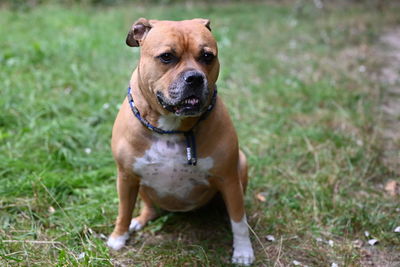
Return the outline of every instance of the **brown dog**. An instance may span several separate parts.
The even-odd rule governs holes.
[[[122,105],[115,122],[112,135],[112,150],[118,169],[117,187],[119,198],[119,212],[115,228],[106,244],[116,250],[122,248],[129,236],[129,232],[139,230],[149,221],[156,217],[154,205],[170,211],[187,211],[198,208],[206,203],[219,191],[222,195],[230,217],[233,234],[233,263],[249,265],[254,261],[254,255],[250,241],[244,206],[243,194],[247,183],[247,168],[245,155],[239,150],[237,135],[227,111],[223,103],[216,93],[216,83],[219,72],[218,50],[216,42],[211,33],[209,20],[197,19],[182,21],[165,21],[149,20],[141,18],[132,27],[126,41],[129,46],[141,46],[141,54],[138,66],[132,74],[128,96]],[[142,199],[144,205],[139,216],[132,220],[132,214],[138,193]]]

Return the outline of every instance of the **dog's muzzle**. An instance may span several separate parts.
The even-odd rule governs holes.
[[[209,94],[207,79],[204,73],[194,69],[190,69],[181,73],[175,81],[171,85],[168,90],[168,98],[160,91],[157,92],[157,98],[160,104],[167,110],[178,116],[198,116],[204,111]]]

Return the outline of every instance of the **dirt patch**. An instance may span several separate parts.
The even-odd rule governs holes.
[[[385,250],[383,251],[373,247],[366,247],[361,250],[361,265],[365,267],[393,267],[400,266],[400,257],[396,256],[398,252],[397,252],[395,248],[394,248],[390,250]]]
[[[383,141],[383,163],[396,177],[400,176],[400,28],[391,30],[382,35],[380,44],[379,55],[383,57],[384,66],[381,70],[380,77],[381,84],[383,85],[382,98],[382,102],[380,106],[382,113],[382,126],[380,131]]]

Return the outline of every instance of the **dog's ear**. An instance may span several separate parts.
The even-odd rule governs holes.
[[[128,34],[126,39],[126,43],[127,45],[132,47],[136,47],[140,46],[142,42],[145,38],[147,34],[150,30],[152,27],[152,21],[150,21],[144,18],[140,18],[133,24]]]
[[[196,18],[192,20],[194,21],[202,24],[211,31],[210,22],[210,20],[208,19],[199,18]]]

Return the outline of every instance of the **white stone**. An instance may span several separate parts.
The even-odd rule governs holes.
[[[78,260],[84,258],[85,256],[85,252],[83,252],[79,254],[77,258]]]
[[[368,241],[369,245],[373,246],[379,243],[380,242],[376,239],[371,239],[369,240]]]
[[[276,240],[274,236],[272,235],[267,235],[266,238],[268,241],[273,242]]]

